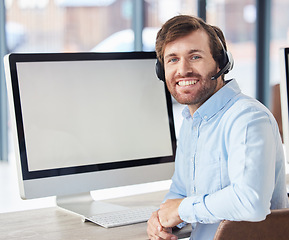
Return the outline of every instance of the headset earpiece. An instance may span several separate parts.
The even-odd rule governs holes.
[[[155,68],[156,72],[156,74],[159,79],[160,80],[165,82],[165,74],[164,69],[160,61],[157,59]]]
[[[221,44],[222,46],[222,51],[221,56],[222,54],[221,61],[219,63],[219,68],[222,69],[226,66],[229,60],[227,53],[227,52],[224,47],[223,44]],[[221,40],[220,39],[218,40],[222,43]]]
[[[225,52],[227,53],[228,60],[230,64],[230,67],[226,70],[225,74],[226,74],[233,69],[234,64],[234,60],[232,55],[230,51]]]
[[[228,72],[232,70],[234,63],[234,61],[231,53],[225,49],[223,44],[221,40],[218,38],[221,44],[222,48],[222,58],[220,62],[219,61],[219,65],[220,71],[218,73],[211,77],[211,80],[215,80],[223,74],[227,74]]]

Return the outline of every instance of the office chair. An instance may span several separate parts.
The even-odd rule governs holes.
[[[215,235],[214,240],[289,240],[289,208],[285,209],[272,210],[271,212],[264,221],[258,222],[253,222],[239,221],[241,222],[224,220],[220,223]]]

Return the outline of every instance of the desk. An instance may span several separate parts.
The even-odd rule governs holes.
[[[0,239],[19,240],[19,239],[40,240],[77,240],[88,240],[92,239],[103,240],[127,240],[148,239],[146,232],[146,223],[143,223],[126,226],[107,229],[89,222],[83,222],[80,216],[69,212],[58,207],[51,207],[42,209],[23,211],[19,212],[5,213],[0,214]],[[158,206],[166,192],[162,191],[163,192],[150,193],[115,199],[106,200],[105,202],[126,206],[150,205],[154,205]],[[181,238],[190,236],[190,226],[188,226],[176,233],[174,233]]]

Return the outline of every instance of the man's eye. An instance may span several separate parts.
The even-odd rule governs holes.
[[[199,59],[201,57],[199,56],[192,56],[192,59],[195,60]]]
[[[168,61],[174,63],[178,61],[178,59],[177,58],[173,58]]]

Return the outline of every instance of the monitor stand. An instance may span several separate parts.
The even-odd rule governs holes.
[[[62,208],[82,216],[84,218],[93,216],[100,213],[113,212],[129,209],[126,207],[117,205],[94,200],[91,195],[89,191],[88,193],[74,195],[64,196],[57,196],[56,201],[57,205]]]

